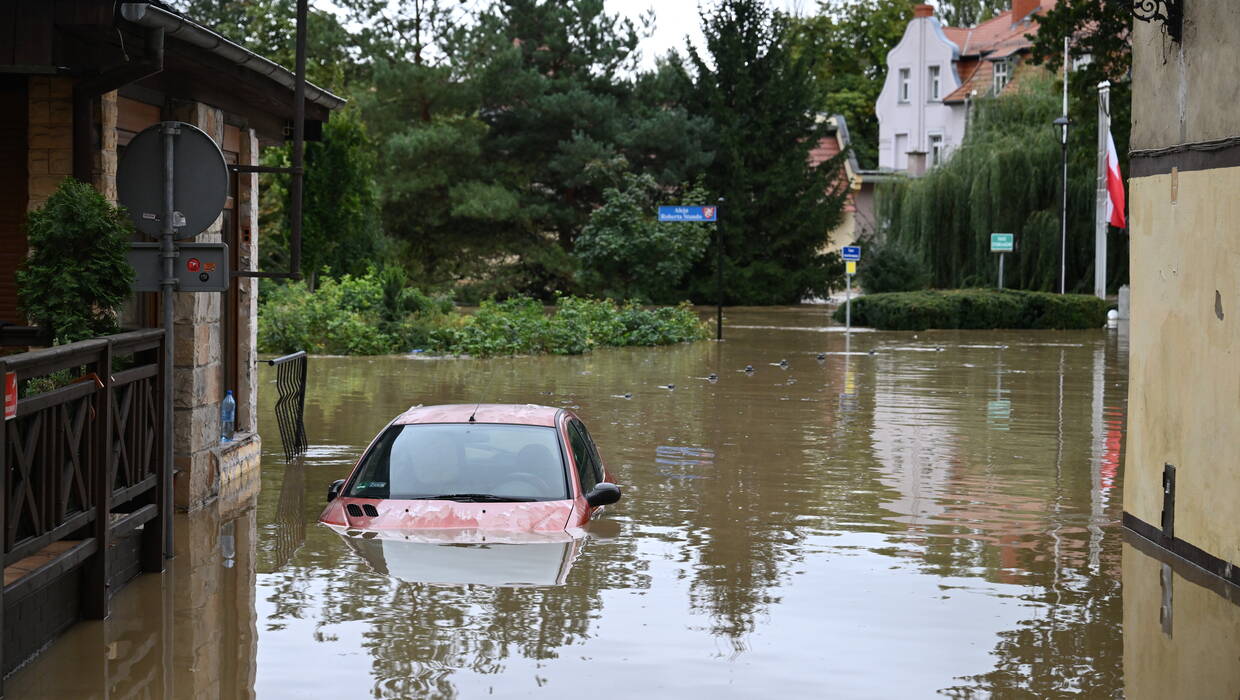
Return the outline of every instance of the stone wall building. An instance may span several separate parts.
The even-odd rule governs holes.
[[[243,168],[258,164],[262,146],[281,143],[291,136],[294,78],[290,72],[155,2],[115,3],[110,0],[18,1],[0,5],[0,10],[0,110],[0,321],[22,325],[14,273],[28,252],[24,229],[26,213],[41,206],[67,176],[91,183],[110,200],[117,201],[116,170],[129,142],[142,130],[164,120],[179,120],[199,127],[217,143],[229,165],[229,194],[223,214],[195,241],[228,243],[233,271],[255,272],[258,260],[258,175]],[[176,293],[175,305],[174,441],[175,503],[184,510],[201,507],[258,464],[256,359],[257,279],[236,276],[225,293]],[[309,83],[306,92],[307,135],[312,137],[343,100]],[[159,294],[138,293],[124,313],[123,326],[159,327]],[[219,406],[227,388],[238,398],[237,441],[220,443]]]
[[[1133,60],[1130,201],[1131,338],[1128,441],[1125,465],[1124,523],[1133,531],[1220,576],[1240,584],[1240,442],[1234,437],[1240,433],[1240,373],[1236,373],[1236,350],[1240,345],[1240,216],[1240,119],[1234,107],[1240,99],[1240,85],[1230,68],[1240,62],[1240,6],[1231,0],[1197,0],[1179,4],[1183,21],[1143,21],[1140,11],[1132,27]]]

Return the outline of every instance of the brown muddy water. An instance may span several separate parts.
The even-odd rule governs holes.
[[[761,697],[1237,697],[1240,684],[1240,595],[1126,540],[1120,527],[1127,356],[1126,331],[839,333],[819,308],[729,309],[727,340],[666,348],[603,350],[587,356],[468,360],[312,358],[306,415],[311,448],[303,463],[285,464],[271,410],[273,383],[262,398],[264,453],[260,495],[235,497],[177,522],[178,555],[166,575],[139,578],[118,596],[109,621],[80,624],[7,682],[8,697],[360,698],[473,697],[742,698]],[[328,483],[342,476],[383,423],[412,404],[479,401],[569,405],[584,418],[625,495],[583,539],[513,545],[459,546],[345,537],[316,524]]]

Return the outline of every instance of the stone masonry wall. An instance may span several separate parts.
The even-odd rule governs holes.
[[[28,170],[29,184],[27,212],[41,207],[65,177],[72,175],[72,99],[73,79],[56,76],[31,76],[29,80],[28,149]]]

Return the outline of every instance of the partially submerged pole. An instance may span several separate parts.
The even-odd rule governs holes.
[[[175,271],[176,248],[174,243],[175,229],[175,140],[180,132],[179,123],[172,121],[162,123],[161,133],[163,150],[163,200],[160,236],[160,255],[162,263],[162,278],[160,283],[163,323],[165,335],[163,348],[162,407],[163,436],[162,451],[163,492],[159,495],[165,524],[164,557],[171,558],[174,554],[173,520],[171,516],[173,505],[173,408],[174,340],[174,293],[177,286]]]

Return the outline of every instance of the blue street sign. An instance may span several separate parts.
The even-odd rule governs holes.
[[[663,222],[713,222],[717,220],[717,207],[713,206],[660,206],[658,212],[658,221]]]
[[[861,258],[861,246],[844,246],[842,249],[842,258],[846,261],[859,261]]]

